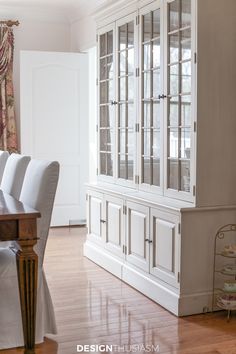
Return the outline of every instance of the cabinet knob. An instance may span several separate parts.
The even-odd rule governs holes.
[[[109,103],[112,105],[117,105],[118,103],[118,102],[113,100]]]
[[[100,219],[101,224],[102,223],[106,223],[106,220]]]
[[[148,242],[150,244],[154,241],[147,239],[145,239],[145,242]]]

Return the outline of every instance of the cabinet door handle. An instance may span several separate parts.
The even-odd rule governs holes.
[[[150,242],[149,239],[145,239],[145,242]]]
[[[106,220],[100,219],[101,224],[102,223],[106,223]]]
[[[163,99],[167,97],[167,95],[161,94],[163,95],[158,95],[158,99]]]
[[[109,103],[112,105],[117,105],[118,103],[118,102],[113,100]]]

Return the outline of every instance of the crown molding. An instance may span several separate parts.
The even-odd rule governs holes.
[[[102,17],[106,17],[109,16],[110,13],[113,13],[118,12],[128,7],[136,6],[137,5],[139,1],[137,0],[128,0],[130,1],[124,0],[107,0],[106,4],[105,4],[102,6],[97,7],[93,13],[92,14],[94,17],[96,21]]]
[[[87,2],[88,1],[79,6],[74,6],[73,10],[71,7],[70,11],[70,15],[69,17],[70,19],[70,23],[73,24],[82,20],[87,17],[91,16],[94,17],[94,14],[100,7],[107,6],[107,4],[114,0],[96,0]],[[98,3],[99,3],[99,5],[95,4]]]

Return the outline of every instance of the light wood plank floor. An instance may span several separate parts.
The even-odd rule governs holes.
[[[129,345],[138,344],[159,346],[161,354],[236,354],[236,313],[233,314],[231,321],[227,324],[225,312],[178,318],[168,312],[138,292],[96,265],[83,256],[82,246],[85,239],[86,228],[60,228],[51,230],[45,257],[45,269],[55,308],[58,328],[58,335],[46,339],[45,343],[37,346],[37,354],[75,354],[77,344],[102,344],[123,346],[127,345],[125,353],[130,349]],[[24,353],[22,349],[0,351],[1,354],[19,354]]]

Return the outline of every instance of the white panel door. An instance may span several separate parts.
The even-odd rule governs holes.
[[[88,63],[87,54],[22,51],[20,64],[21,72],[21,153],[30,155],[34,158],[52,160],[58,160],[60,164],[60,175],[59,182],[52,219],[52,225],[56,226],[80,223],[85,221],[86,216],[85,189],[84,183],[88,181],[88,105]]]
[[[114,254],[122,258],[124,258],[123,248],[124,244],[124,239],[123,218],[123,201],[122,199],[107,195],[105,195],[105,202],[106,224],[106,231],[105,244],[105,248]]]
[[[126,260],[131,263],[143,270],[149,273],[149,212],[149,208],[145,206],[131,202],[127,202],[127,249]]]
[[[177,215],[173,215],[169,213],[165,213],[156,209],[151,209],[151,226],[150,269],[150,273],[168,283],[174,286],[178,287],[179,258],[179,250],[180,244],[178,228],[179,218]]]

